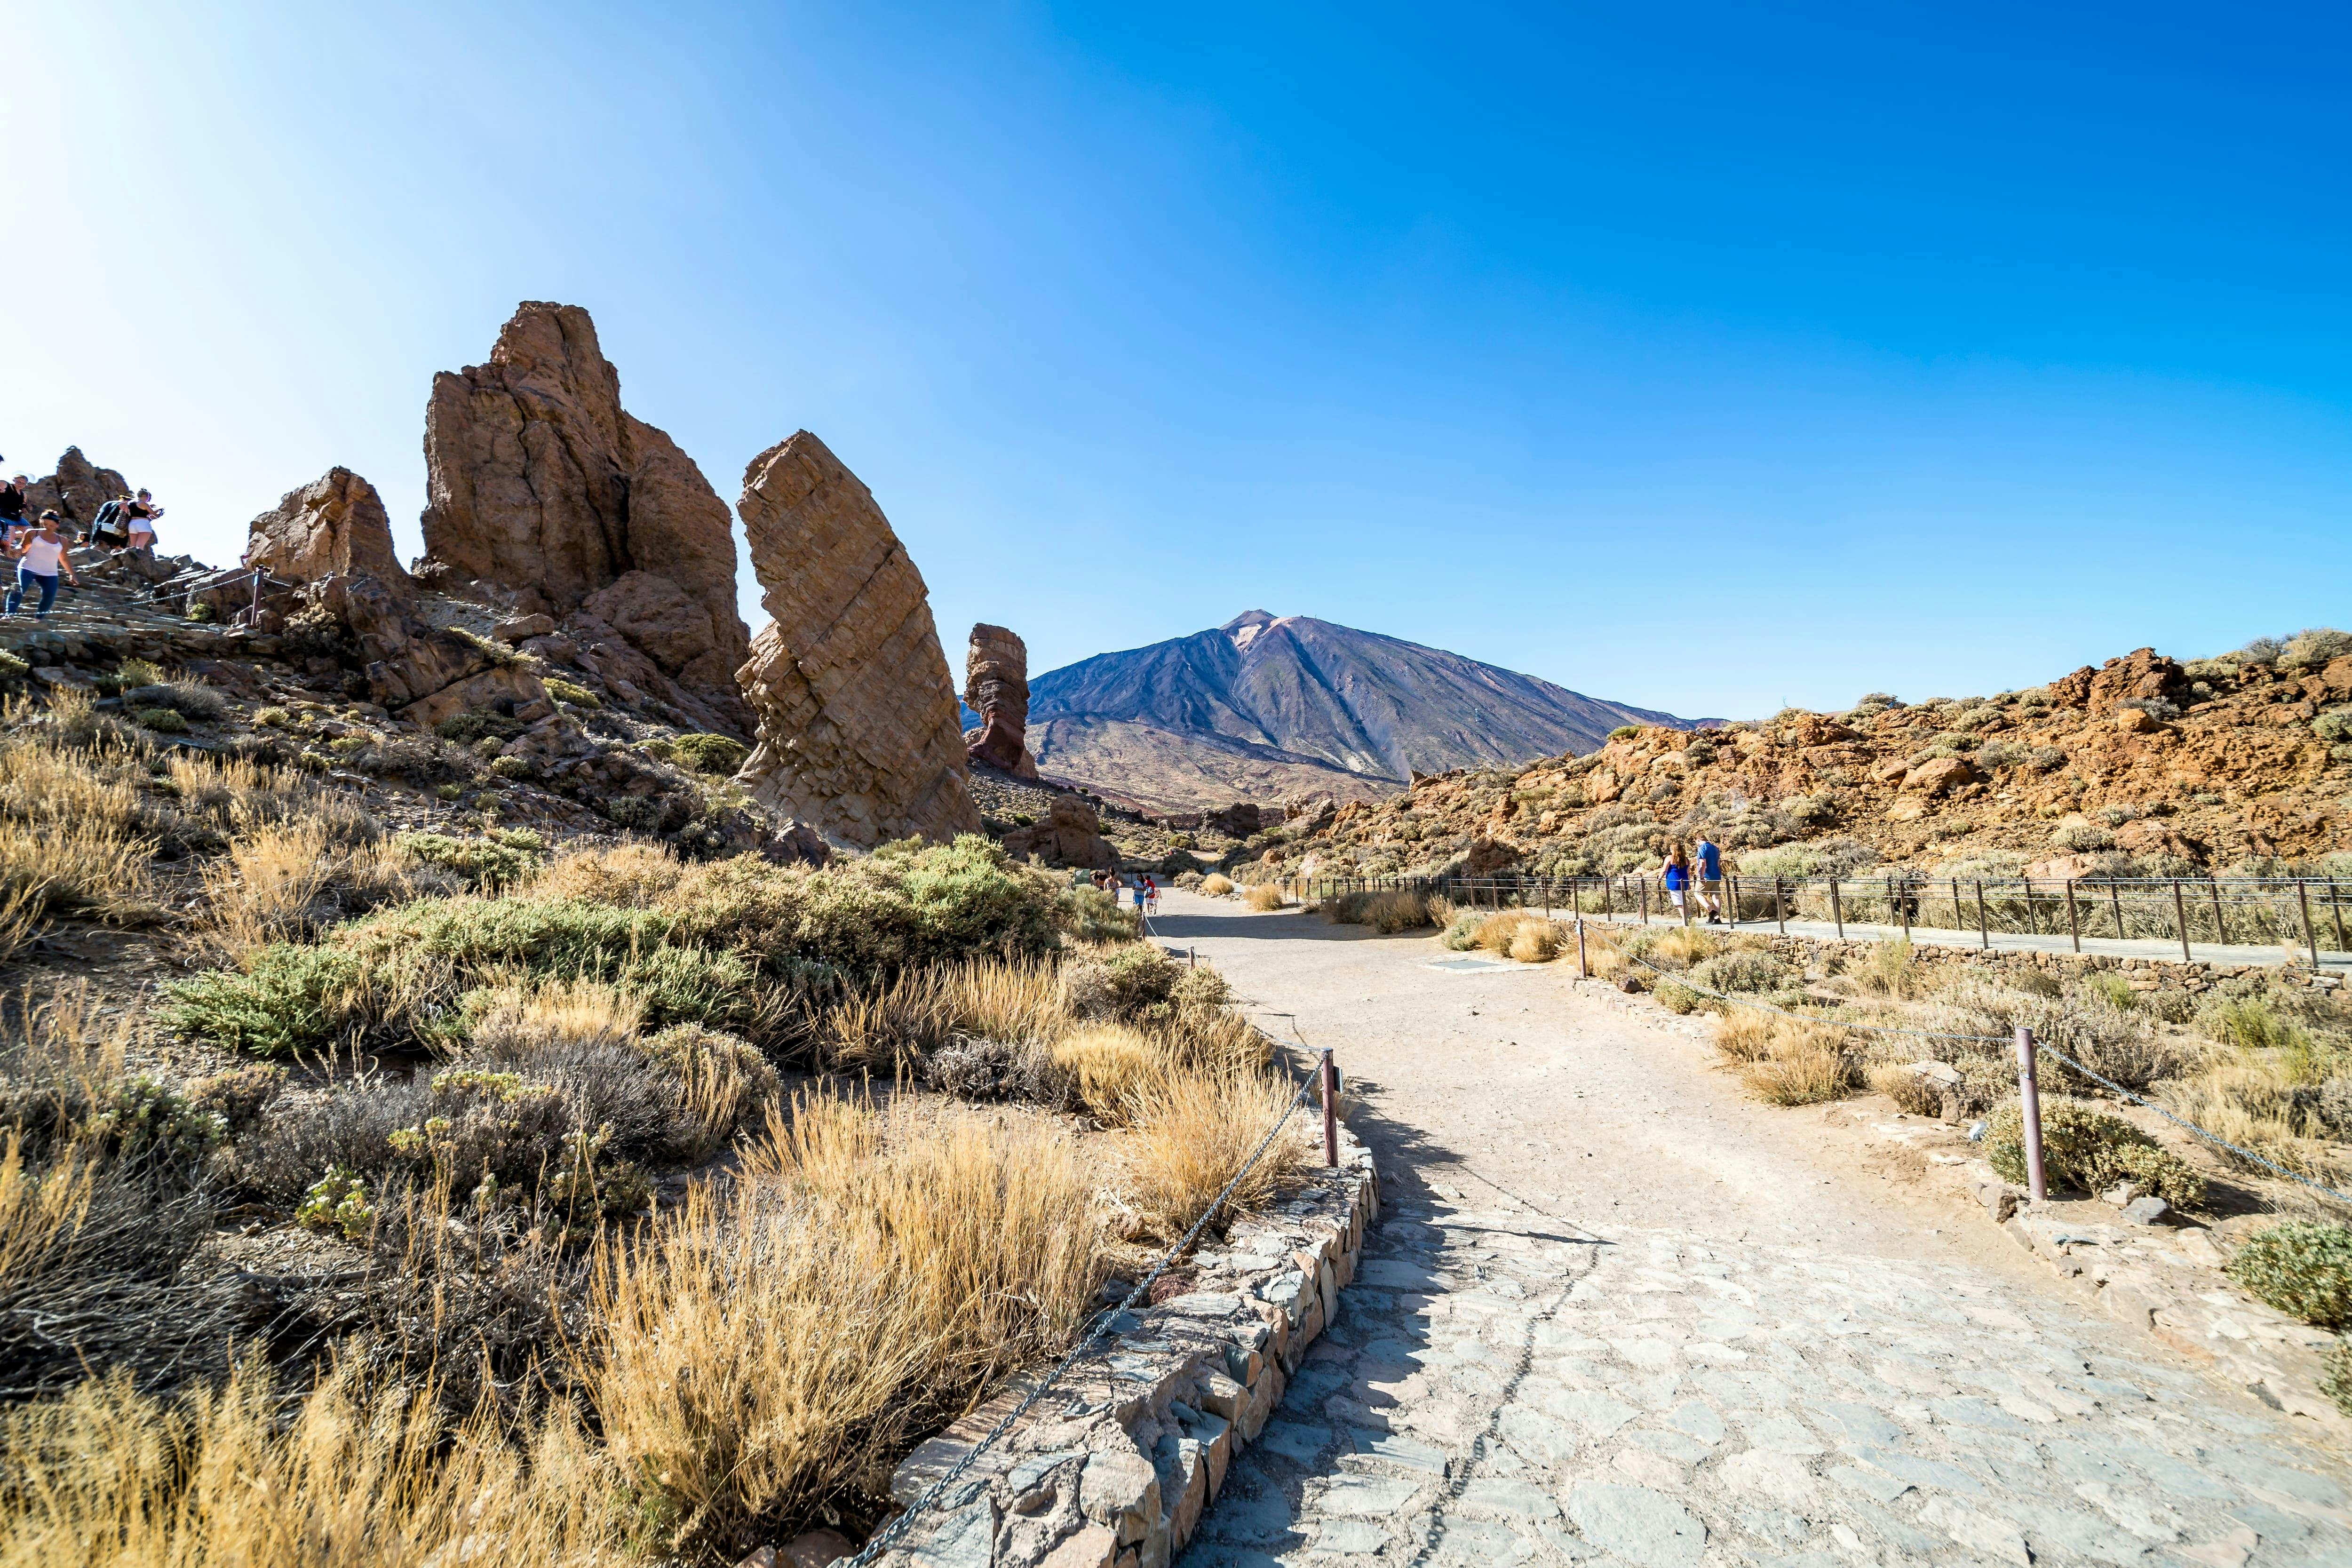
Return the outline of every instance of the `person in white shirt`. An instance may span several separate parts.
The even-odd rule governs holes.
[[[60,571],[78,584],[71,562],[68,557],[68,543],[60,531],[61,516],[53,509],[41,512],[37,531],[26,537],[14,553],[17,567],[17,583],[6,594],[4,615],[14,617],[28,593],[37,590],[39,598],[35,618],[45,618],[55,600]]]

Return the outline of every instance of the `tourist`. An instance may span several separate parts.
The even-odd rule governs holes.
[[[142,488],[131,504],[122,510],[130,529],[127,548],[133,551],[146,550],[151,555],[157,538],[152,523],[163,514],[163,509],[153,504],[151,492]]]
[[[1703,833],[1695,852],[1701,896],[1706,910],[1706,923],[1721,923],[1723,920],[1721,849]]]
[[[60,569],[68,580],[78,583],[68,552],[68,543],[60,531],[61,517],[52,509],[41,512],[37,531],[11,553],[17,562],[17,583],[7,593],[2,616],[15,616],[27,593],[37,588],[39,596],[36,618],[44,618],[55,602]]]
[[[1675,910],[1687,921],[1686,890],[1690,879],[1690,867],[1683,847],[1678,841],[1669,845],[1663,873],[1666,892]]]
[[[26,475],[16,475],[10,482],[0,485],[0,540],[5,540],[6,548],[13,552],[26,528],[26,510],[29,480]]]
[[[1157,913],[1159,901],[1159,890],[1153,879],[1147,874],[1142,878],[1141,893],[1147,913]]]
[[[131,497],[125,495],[110,498],[100,505],[93,520],[88,540],[92,545],[118,552],[128,541],[128,529],[124,516],[125,508],[131,503]]]

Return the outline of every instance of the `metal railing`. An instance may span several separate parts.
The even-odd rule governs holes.
[[[1790,920],[1829,924],[1843,938],[1848,924],[1910,932],[1914,927],[1977,935],[1988,950],[1995,934],[2067,938],[2078,952],[2084,939],[2179,942],[2184,959],[2193,960],[2192,942],[2301,950],[2316,968],[2324,948],[2338,962],[2352,962],[2351,890],[2334,879],[1940,879],[1897,871],[1856,878],[1759,877],[1731,873],[1704,890],[1717,899],[1733,925],[1769,923],[1784,931]],[[1440,895],[1466,907],[1518,908],[1637,921],[1703,920],[1707,912],[1701,888],[1694,881],[1678,913],[1655,873],[1597,877],[1549,878],[1521,875],[1305,879],[1301,892],[1313,899],[1396,889]]]

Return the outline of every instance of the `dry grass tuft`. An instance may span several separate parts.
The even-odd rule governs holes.
[[[88,758],[54,752],[20,742],[0,747],[0,897],[47,918],[74,912],[127,924],[157,915],[148,868],[158,843],[141,830],[145,820],[137,790],[115,771]]]
[[[1205,896],[1221,897],[1234,892],[1235,884],[1228,878],[1221,874],[1213,873],[1202,879],[1199,886],[1199,891]]]
[[[1911,1065],[1885,1063],[1872,1066],[1867,1069],[1867,1079],[1874,1089],[1887,1096],[1902,1110],[1910,1114],[1934,1117],[1941,1114],[1942,1096],[1937,1086],[1916,1071]]]
[[[1167,1072],[1138,1087],[1130,1156],[1129,1196],[1144,1220],[1144,1233],[1168,1242],[1181,1237],[1243,1165],[1296,1094],[1295,1085],[1276,1075],[1238,1068]],[[1303,1124],[1296,1117],[1235,1190],[1233,1202],[1242,1209],[1264,1207],[1291,1184],[1308,1155]]]
[[[1290,901],[1277,885],[1268,883],[1251,887],[1243,897],[1247,908],[1258,912],[1271,912],[1286,907]]]
[[[1076,1094],[1089,1113],[1107,1125],[1125,1125],[1139,1113],[1139,1095],[1146,1085],[1169,1074],[1171,1057],[1140,1030],[1126,1024],[1102,1023],[1085,1026],[1052,1044],[1050,1053],[1055,1064],[1069,1076]]]
[[[1514,910],[1494,915],[1478,926],[1474,945],[1526,963],[1547,963],[1559,954],[1561,935],[1556,926],[1539,915]]]
[[[1848,1032],[1832,1025],[1809,1023],[1735,1008],[1717,1023],[1714,1039],[1718,1053],[1739,1069],[1743,1084],[1758,1098],[1777,1105],[1802,1105],[1843,1098],[1858,1090],[1865,1081],[1860,1062],[1849,1047]]]
[[[919,1112],[901,1102],[887,1112],[804,1095],[747,1161],[748,1178],[723,1199],[702,1188],[637,1242],[609,1244],[599,1256],[594,1298],[600,1327],[579,1360],[614,1463],[653,1547],[688,1555],[736,1555],[874,1482],[918,1436],[963,1411],[1004,1374],[1068,1342],[1099,1285],[1099,1224],[1073,1147],[1060,1136],[1011,1135],[970,1114]]]
[[[230,963],[269,942],[310,938],[323,926],[362,909],[414,897],[430,889],[412,855],[391,840],[352,843],[328,822],[306,816],[287,822],[247,828],[231,840],[225,855],[203,867],[205,934],[219,955]],[[338,896],[330,909],[320,907],[331,893]]]
[[[2298,1097],[2293,1070],[2250,1054],[2242,1058],[2215,1062],[2200,1073],[2164,1084],[2158,1098],[2174,1113],[2308,1178],[2340,1186],[2352,1180],[2352,1148],[2331,1139],[2330,1131],[2308,1110],[2309,1089]],[[2222,1150],[2214,1152],[2231,1165],[2261,1175],[2261,1168]]]

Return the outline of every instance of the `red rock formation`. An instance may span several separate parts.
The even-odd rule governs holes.
[[[403,598],[414,594],[414,583],[395,553],[387,514],[375,488],[352,471],[337,466],[310,485],[286,493],[277,508],[254,519],[244,559],[247,564],[264,567],[274,575],[304,584],[333,574],[369,574]]]
[[[1036,764],[1025,747],[1025,725],[1029,698],[1024,642],[1009,629],[982,623],[973,626],[968,646],[965,704],[982,716],[982,728],[966,735],[969,760],[1027,780],[1037,777]]]

